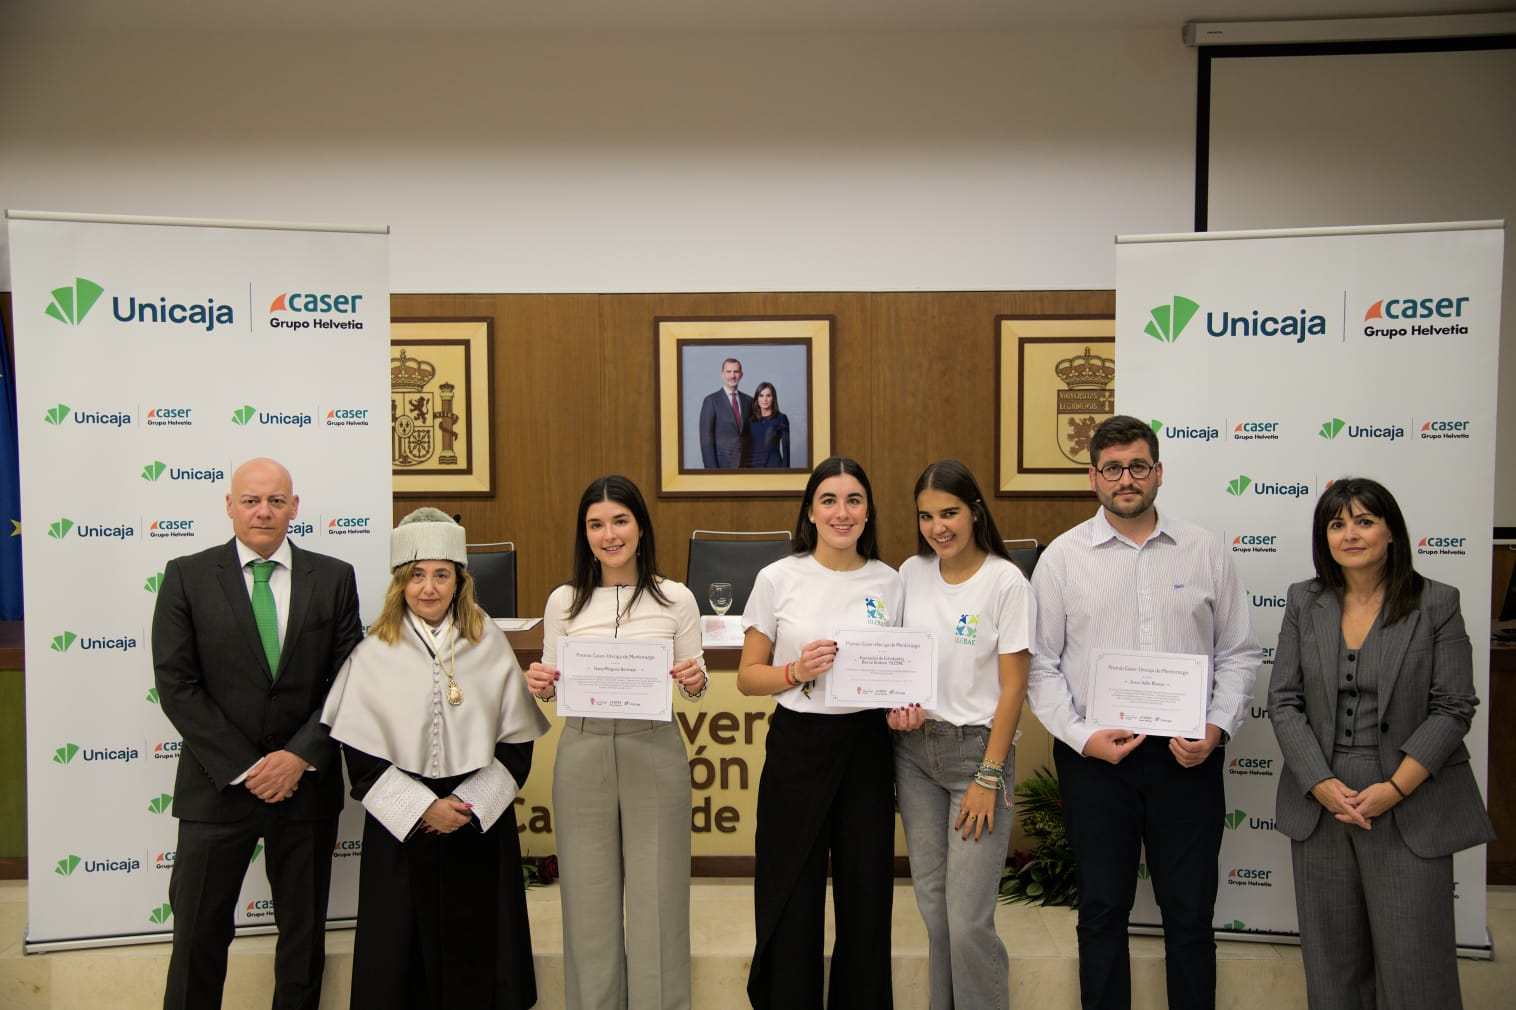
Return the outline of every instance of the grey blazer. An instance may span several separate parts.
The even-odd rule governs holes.
[[[1472,655],[1455,588],[1427,579],[1417,608],[1392,626],[1379,626],[1360,652],[1360,666],[1372,665],[1379,671],[1380,733],[1378,749],[1381,771],[1387,780],[1407,754],[1429,769],[1431,778],[1388,812],[1411,852],[1426,858],[1442,856],[1491,840],[1495,834],[1476,783],[1463,740],[1478,703],[1472,684]],[[1337,674],[1342,643],[1341,604],[1335,593],[1310,580],[1290,586],[1269,687],[1270,718],[1284,758],[1276,801],[1276,826],[1290,838],[1304,841],[1314,830],[1324,810],[1309,791],[1316,784],[1333,776],[1330,760],[1335,732]]]

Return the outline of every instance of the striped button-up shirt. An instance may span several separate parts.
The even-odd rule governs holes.
[[[1263,654],[1252,632],[1244,587],[1223,546],[1208,530],[1158,514],[1155,531],[1140,545],[1113,529],[1104,510],[1055,539],[1039,560],[1032,581],[1037,617],[1028,699],[1039,720],[1055,736],[1080,754],[1097,727],[1085,720],[1085,695],[1095,651],[1105,648],[1209,655],[1215,672],[1206,720],[1231,736],[1244,719]]]

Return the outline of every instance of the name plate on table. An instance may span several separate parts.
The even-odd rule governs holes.
[[[1086,690],[1085,711],[1087,720],[1102,728],[1118,728],[1160,736],[1198,739],[1205,736],[1206,714],[1211,692],[1212,662],[1208,655],[1149,652],[1137,650],[1097,650]]]
[[[568,717],[630,718],[671,721],[673,681],[670,672],[674,664],[672,642],[666,639],[566,638],[558,639],[557,656],[560,679],[557,686],[557,708],[560,715]]]
[[[838,650],[833,667],[826,676],[826,702],[831,705],[865,708],[892,708],[917,703],[929,708],[936,703],[936,653],[933,635],[929,631],[895,628],[869,628],[838,631],[833,634]]]

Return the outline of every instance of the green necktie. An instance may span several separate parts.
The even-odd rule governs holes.
[[[278,563],[270,561],[255,561],[250,563],[254,578],[252,593],[252,603],[255,620],[268,662],[271,679],[277,678],[280,651],[277,615],[275,601],[269,582],[271,575]]]

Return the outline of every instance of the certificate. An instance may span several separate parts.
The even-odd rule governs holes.
[[[833,632],[838,648],[833,667],[826,675],[825,696],[827,704],[860,708],[891,708],[917,703],[930,708],[936,701],[936,650],[932,633],[920,630],[873,627]]]
[[[672,719],[673,659],[672,642],[666,639],[566,638],[558,639],[557,656],[560,679],[557,685],[557,708],[560,715],[571,717],[632,718],[667,721]]]
[[[1205,737],[1206,714],[1211,692],[1211,658],[1206,655],[1114,650],[1096,650],[1086,692],[1085,711],[1087,720],[1101,728],[1121,728],[1154,735],[1197,739]]]

